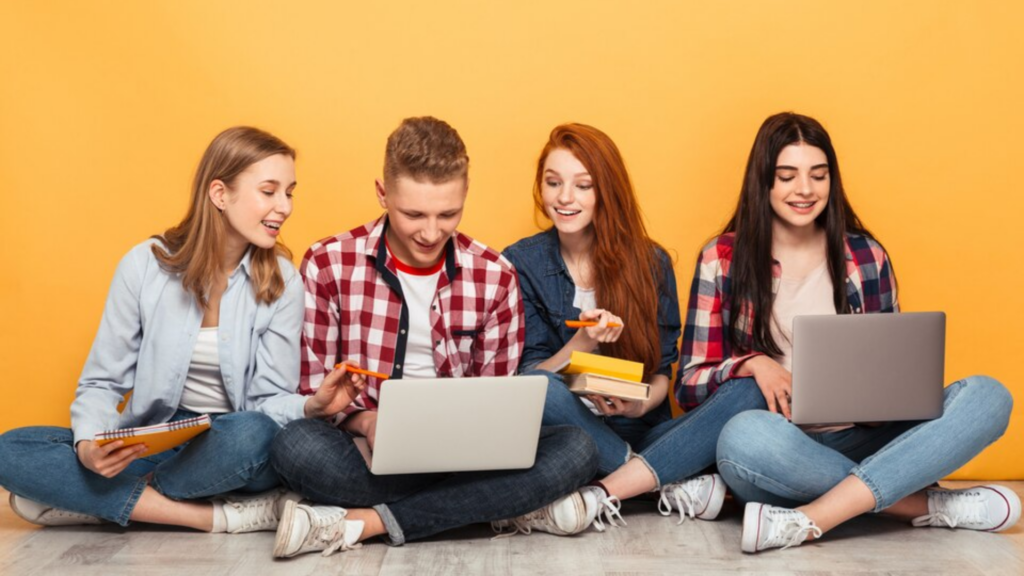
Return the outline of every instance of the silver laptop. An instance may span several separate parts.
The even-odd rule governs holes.
[[[548,382],[545,376],[504,377],[389,380],[381,385],[374,449],[371,460],[371,472],[378,475],[391,474],[517,469],[534,466]]]
[[[792,391],[792,421],[797,424],[825,424],[933,419],[942,415],[945,353],[945,314],[941,312],[915,313],[802,316],[795,317],[793,322]]]

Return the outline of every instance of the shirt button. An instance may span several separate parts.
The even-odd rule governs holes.
[[[396,365],[396,369],[401,370],[402,366],[400,365]]]
[[[404,335],[406,334],[406,330],[405,329],[401,329],[400,332],[400,334]]]

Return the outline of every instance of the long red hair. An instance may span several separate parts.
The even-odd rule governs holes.
[[[664,279],[656,251],[662,248],[648,236],[637,199],[622,157],[616,145],[604,132],[587,125],[571,123],[555,127],[538,160],[534,191],[535,206],[540,213],[546,216],[541,195],[546,157],[555,149],[566,149],[587,169],[593,182],[596,199],[593,221],[594,238],[591,248],[591,270],[596,300],[599,306],[621,317],[626,326],[617,342],[601,344],[601,352],[606,355],[644,363],[645,380],[656,372],[661,362],[660,332],[658,326],[659,287]]]

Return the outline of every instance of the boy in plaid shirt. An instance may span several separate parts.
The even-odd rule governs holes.
[[[284,557],[321,549],[326,553],[351,548],[362,540],[379,535],[396,545],[470,523],[493,521],[529,513],[575,490],[593,476],[597,464],[592,442],[576,428],[558,427],[542,429],[536,463],[531,469],[506,472],[373,476],[352,437],[360,435],[373,450],[380,381],[331,368],[342,361],[397,378],[513,376],[523,350],[524,324],[517,277],[510,263],[493,250],[457,231],[468,189],[468,154],[458,133],[443,121],[427,117],[406,119],[388,139],[383,179],[376,182],[376,195],[386,213],[377,220],[313,244],[301,263],[306,292],[306,312],[302,342],[300,392],[311,395],[321,386],[343,379],[354,401],[330,421],[306,418],[281,431],[273,449],[273,463],[287,484],[323,506],[290,505],[280,524],[274,556]],[[565,497],[555,503],[564,532],[581,530],[592,521]]]

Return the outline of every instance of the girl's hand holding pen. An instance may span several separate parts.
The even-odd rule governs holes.
[[[595,309],[582,312],[579,321],[567,321],[568,327],[573,327],[573,324],[577,324],[581,327],[573,338],[585,341],[580,349],[591,350],[601,343],[616,342],[620,336],[624,327],[622,319],[603,309]]]

